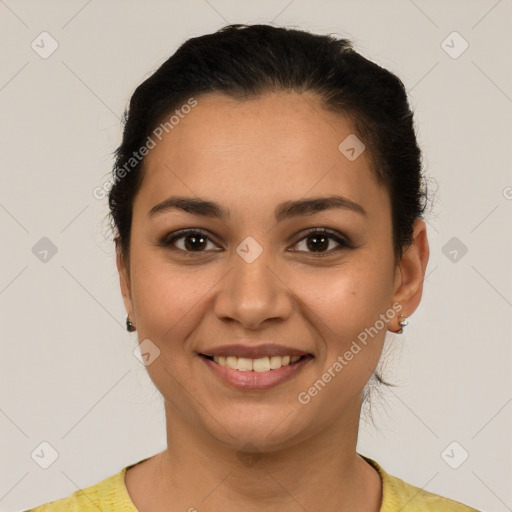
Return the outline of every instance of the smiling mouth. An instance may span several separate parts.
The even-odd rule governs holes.
[[[255,359],[232,356],[210,356],[205,354],[201,354],[202,357],[214,362],[220,366],[234,370],[238,370],[242,372],[256,372],[261,373],[279,369],[286,366],[293,366],[300,363],[305,360],[314,358],[311,354],[307,354],[300,356],[276,356],[264,357]]]

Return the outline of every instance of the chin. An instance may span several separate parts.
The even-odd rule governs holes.
[[[274,411],[268,410],[266,414],[260,410],[256,415],[253,410],[251,414],[238,414],[225,419],[217,418],[218,423],[210,418],[205,426],[213,437],[225,446],[237,451],[258,452],[273,452],[293,446],[299,442],[301,438],[306,438],[307,425],[302,425],[295,414],[283,414],[284,409],[280,409],[281,414],[277,417]]]

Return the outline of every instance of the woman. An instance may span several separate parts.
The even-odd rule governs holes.
[[[268,25],[232,26],[188,41],[134,92],[127,114],[122,143],[117,152],[109,203],[116,233],[117,265],[129,332],[137,331],[143,361],[154,384],[165,398],[167,450],[130,466],[99,483],[33,511],[85,510],[154,512],[178,510],[309,511],[475,511],[460,503],[421,490],[387,473],[376,461],[355,452],[362,404],[373,381],[387,385],[376,371],[387,331],[401,333],[420,301],[429,252],[424,214],[426,194],[422,184],[420,156],[404,86],[398,78],[355,52],[348,41]]]

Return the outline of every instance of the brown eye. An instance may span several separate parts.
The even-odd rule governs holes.
[[[171,246],[174,248],[182,251],[191,253],[196,252],[204,252],[210,242],[213,246],[213,243],[207,235],[201,231],[197,230],[187,230],[185,231],[181,231],[177,233],[173,233],[171,237],[167,236],[162,240],[161,244],[166,247]]]
[[[325,229],[316,229],[307,233],[296,245],[300,245],[302,243],[306,250],[299,250],[299,252],[307,252],[316,253],[320,256],[326,255],[344,248],[351,248],[351,244],[347,241],[335,233]],[[333,248],[333,243],[335,244]]]

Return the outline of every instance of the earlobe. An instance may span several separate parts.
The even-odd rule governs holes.
[[[134,318],[131,296],[131,292],[130,273],[125,260],[123,257],[122,250],[119,243],[116,240],[116,266],[118,271],[120,283],[121,292],[123,300],[127,313],[130,318]]]
[[[399,265],[396,271],[395,290],[393,298],[394,302],[400,303],[402,307],[401,312],[405,317],[409,317],[417,308],[421,300],[426,269],[429,258],[429,248],[426,229],[426,225],[424,219],[417,219],[414,224],[413,229],[413,240],[410,246],[406,248]],[[401,326],[399,324],[396,330],[400,330]]]

